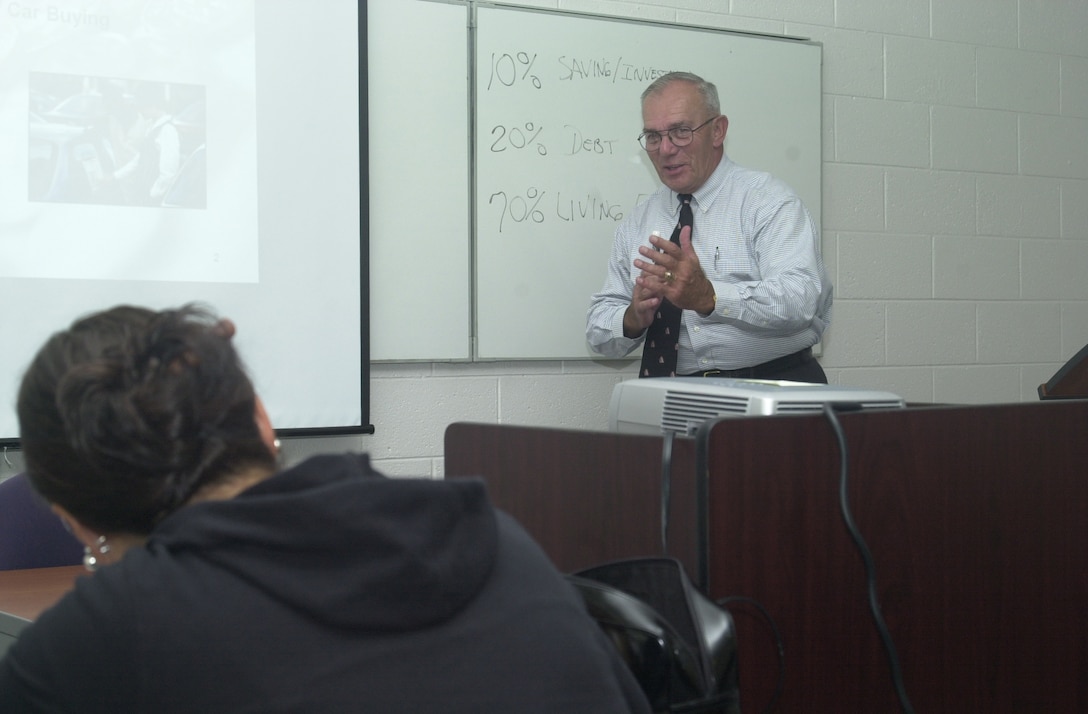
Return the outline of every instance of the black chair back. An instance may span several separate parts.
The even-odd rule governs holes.
[[[670,558],[641,558],[615,561],[579,571],[567,576],[585,600],[590,613],[614,643],[645,692],[655,712],[740,714],[739,683],[735,627],[729,612],[707,598],[694,587],[678,561]]]

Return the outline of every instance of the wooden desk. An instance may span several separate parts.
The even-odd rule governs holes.
[[[853,516],[875,559],[879,602],[897,649],[907,693],[918,712],[1088,712],[1088,446],[1088,399],[1003,405],[926,407],[839,415],[849,450],[849,495]],[[786,658],[783,693],[775,712],[898,712],[886,657],[868,609],[864,568],[838,508],[839,453],[833,430],[821,415],[724,419],[698,439],[675,441],[670,548],[693,576],[704,572],[710,597],[751,597],[769,612],[783,638]],[[660,554],[661,437],[511,426],[453,424],[446,431],[445,462],[447,476],[480,475],[487,481],[494,501],[521,521],[561,570],[572,570],[610,559]],[[779,669],[770,628],[755,607],[730,603],[738,631],[742,706],[748,711],[763,711],[773,695]]]
[[[0,571],[0,656],[14,642],[20,632],[43,611],[54,604],[73,587],[75,579],[87,572],[81,565],[60,567],[9,571]]]
[[[444,454],[446,477],[479,476],[486,481],[492,501],[519,521],[541,546],[559,570],[569,572],[617,559],[662,555],[665,544],[669,555],[678,559],[693,576],[696,571],[694,439],[674,439],[671,445],[671,491],[666,544],[662,537],[662,488],[665,441],[661,436],[639,435],[488,424],[454,423],[445,432]]]
[[[898,653],[907,694],[917,712],[1088,712],[1088,473],[1088,401],[844,413],[838,416],[847,445],[848,499],[852,516],[874,559],[878,600]],[[830,421],[819,415],[725,420],[705,426],[706,538],[699,550],[706,552],[710,597],[747,596],[761,603],[775,620],[786,651],[785,680],[779,710],[815,712],[897,712],[889,663],[869,609],[863,560],[840,511],[840,451]],[[766,621],[738,606],[734,610],[739,642],[742,701],[758,710],[770,699],[778,672],[776,652]]]

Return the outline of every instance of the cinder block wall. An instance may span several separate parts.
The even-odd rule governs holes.
[[[823,44],[823,246],[836,287],[835,317],[820,358],[833,383],[887,389],[916,402],[988,403],[1036,400],[1036,388],[1088,341],[1088,31],[1088,2],[1081,0],[717,0],[545,0],[510,4],[813,38]],[[375,365],[373,376],[373,437],[289,444],[290,459],[329,446],[368,449],[383,471],[398,475],[442,477],[442,436],[448,423],[460,420],[606,429],[608,400],[615,382],[635,375],[631,363],[531,362],[527,363]]]
[[[833,383],[887,389],[915,402],[989,403],[1036,400],[1036,388],[1088,341],[1088,31],[1088,3],[1083,0],[676,0],[541,0],[511,4],[813,38],[823,44],[823,246],[836,288],[834,320],[823,347],[822,362]],[[442,434],[451,421],[473,421],[605,429],[612,385],[636,374],[632,363],[528,362],[490,364],[377,364],[372,374],[372,436],[291,441],[284,451],[289,462],[323,450],[366,450],[389,475],[442,477]]]

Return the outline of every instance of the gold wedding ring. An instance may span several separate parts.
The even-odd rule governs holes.
[[[671,283],[673,282],[674,276],[672,272],[670,271],[666,271],[664,275],[664,278],[666,282]]]

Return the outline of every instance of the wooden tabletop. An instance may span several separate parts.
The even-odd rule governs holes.
[[[88,573],[81,565],[60,567],[20,570],[0,571],[0,612],[6,613],[28,620],[34,620],[46,609],[50,607],[72,588],[76,579]]]

